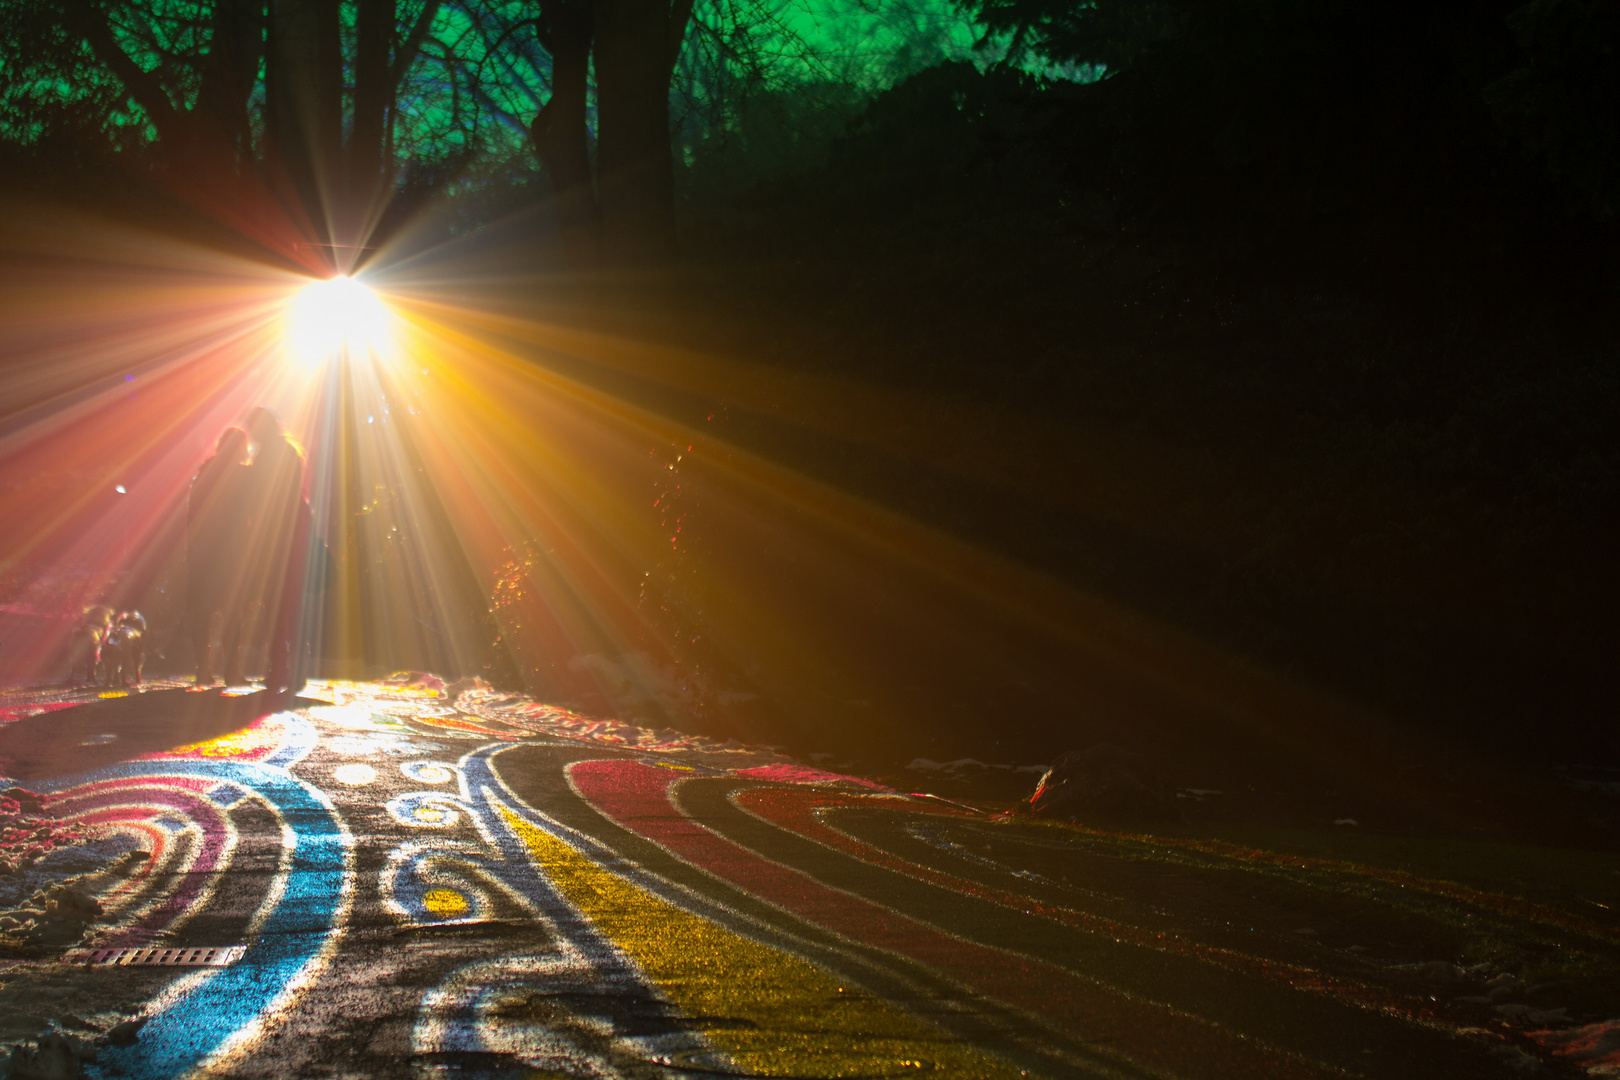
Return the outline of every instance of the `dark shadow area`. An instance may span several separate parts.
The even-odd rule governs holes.
[[[229,697],[216,688],[207,691],[161,690],[96,701],[24,718],[0,728],[0,774],[21,782],[104,767],[144,755],[222,737],[274,712],[317,705],[323,702],[261,692]]]

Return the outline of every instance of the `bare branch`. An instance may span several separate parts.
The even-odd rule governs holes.
[[[183,137],[183,119],[158,79],[139,65],[119,46],[106,19],[87,0],[69,0],[68,8],[72,24],[97,57],[123,85],[126,92],[148,115],[164,139],[179,139]]]
[[[407,36],[399,47],[389,73],[391,86],[397,88],[427,36],[442,4],[442,0],[426,0],[422,10]]]

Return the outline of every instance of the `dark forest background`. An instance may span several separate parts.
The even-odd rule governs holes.
[[[1249,655],[1425,726],[1543,758],[1613,764],[1620,479],[1616,199],[1620,192],[1620,6],[1593,2],[1330,4],[1238,0],[1216,3],[981,4],[980,21],[1055,60],[1106,65],[1108,77],[1084,85],[950,62],[919,73],[873,100],[815,169],[766,181],[724,211],[692,217],[690,244],[718,301],[782,313],[774,348],[786,363],[838,365],[919,393],[969,398],[1012,446],[1031,415],[1153,448],[1168,461],[1141,468],[1139,499],[1157,504],[1156,527],[1124,528],[1089,511],[1088,479],[1031,443],[1020,467],[1039,480],[1023,500],[851,454],[838,478],[1056,574],[1142,606]],[[774,276],[735,272],[773,262]]]
[[[881,78],[796,54],[798,78],[766,78],[782,37],[747,36],[772,10],[604,0],[504,5],[365,5],[345,24],[327,163],[274,155],[275,91],[241,79],[207,138],[148,127],[134,82],[96,42],[99,26],[129,27],[135,0],[5,1],[0,8],[6,130],[0,177],[13,196],[59,200],[216,239],[238,226],[182,183],[205,159],[261,198],[287,201],[321,183],[394,193],[377,235],[410,227],[419,246],[454,237],[498,266],[547,276],[548,317],[728,353],[782,370],[841,375],[914,400],[897,453],[783,422],[769,411],[670,398],[661,408],[706,423],[715,440],[748,448],[1398,719],[1400,724],[1550,761],[1616,766],[1620,365],[1620,5],[1602,0],[1093,0],[967,0],[957,9],[981,47],[953,52],[933,21],[917,20],[914,47]],[[493,67],[457,62],[439,29],[451,16],[481,27],[479,58],[521,49],[542,90],[509,144],[478,136],[480,120],[442,114],[443,133],[404,137],[412,94],[438,101],[459,78],[473,101]],[[200,22],[188,54],[143,54],[177,112],[199,117],[213,39]],[[360,132],[365,11],[386,26],[384,134]],[[1060,708],[1047,703],[1003,753],[1037,755],[1074,737]],[[276,6],[216,2],[197,17],[252,12],[274,76]],[[970,721],[941,721],[939,751],[988,753]],[[49,74],[104,80],[94,95],[45,93]],[[696,724],[726,729],[724,713],[698,703]],[[984,456],[951,433],[969,415]],[[511,680],[522,676],[494,655],[488,670]],[[290,129],[316,124],[289,105]],[[340,214],[311,228],[343,234]]]

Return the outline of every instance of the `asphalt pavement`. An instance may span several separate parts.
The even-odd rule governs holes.
[[[1452,881],[1199,839],[1030,820],[823,771],[768,750],[584,717],[477,685],[418,676],[373,683],[317,682],[291,702],[249,688],[198,690],[159,680],[138,692],[22,688],[0,694],[0,774],[22,789],[0,890],[0,1045],[15,1045],[10,1075],[317,1077],[1133,1077],[1252,1078],[1574,1076],[1609,1059],[1571,1049],[1590,1030],[1535,998],[1506,964],[1462,963],[1484,934],[1611,959],[1620,940],[1611,923]]]

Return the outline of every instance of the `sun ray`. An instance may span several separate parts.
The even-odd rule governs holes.
[[[317,277],[277,260],[58,215],[54,251],[36,220],[0,256],[0,272],[18,287],[0,293],[12,347],[0,376],[0,467],[6,486],[0,532],[0,604],[39,630],[0,660],[6,678],[47,678],[77,606],[94,601],[144,606],[172,659],[184,664],[184,513],[189,482],[223,430],[265,405],[304,451],[314,536],[305,632],[322,671],[363,676],[399,668],[505,674],[541,697],[590,711],[781,741],[812,737],[828,723],[866,724],[861,738],[913,744],[962,695],[1045,675],[1083,688],[1088,707],[1121,715],[1148,707],[1190,730],[1217,724],[1305,744],[1291,717],[1344,717],[1303,690],[1246,671],[1196,638],[1092,596],[717,433],[704,417],[728,408],[898,461],[920,454],[963,480],[981,483],[999,449],[964,411],[952,447],[921,446],[897,425],[909,403],[847,377],[787,375],[761,364],[548,320],[541,278],[486,279],[455,245],[394,264],[379,251],[358,276]],[[1119,492],[1119,462],[1100,456],[1067,464],[1090,475],[1088,511],[1123,528],[1160,528]]]

